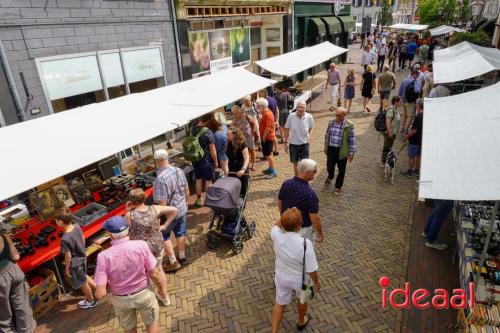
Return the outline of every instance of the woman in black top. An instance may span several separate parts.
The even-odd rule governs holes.
[[[370,102],[376,89],[376,77],[373,71],[373,67],[369,64],[366,71],[362,76],[361,85],[360,83],[361,91],[361,95],[364,97],[363,102],[363,111],[371,112],[371,109],[369,107]]]
[[[232,127],[228,129],[228,135],[227,154],[229,161],[229,172],[236,172],[239,178],[245,173],[248,173],[249,157],[249,151],[245,141],[245,138],[242,132],[238,128]]]

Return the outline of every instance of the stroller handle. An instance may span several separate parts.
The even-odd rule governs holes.
[[[237,177],[238,177],[237,172],[228,172],[228,176]],[[251,178],[251,175],[246,173],[244,173],[241,178]]]

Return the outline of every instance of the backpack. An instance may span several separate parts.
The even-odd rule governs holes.
[[[407,51],[408,45],[406,44],[405,44],[401,45],[401,47],[400,52],[403,53],[407,53]]]
[[[386,111],[382,110],[377,114],[377,115],[374,121],[374,126],[377,132],[385,132],[387,131],[386,120]]]
[[[415,84],[416,80],[414,80],[406,87],[405,92],[405,98],[408,103],[412,103],[416,101],[419,97],[419,93],[415,92]]]
[[[197,162],[201,160],[205,155],[204,151],[199,142],[199,138],[208,128],[204,127],[199,130],[197,135],[192,135],[192,129],[190,129],[187,136],[182,143],[183,153],[184,159],[191,162]]]

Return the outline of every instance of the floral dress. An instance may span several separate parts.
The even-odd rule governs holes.
[[[132,210],[130,212],[131,223],[129,233],[130,240],[144,240],[148,245],[155,258],[160,258],[163,250],[163,238],[160,229],[160,223],[157,213],[153,206],[148,206],[148,210],[144,211]]]

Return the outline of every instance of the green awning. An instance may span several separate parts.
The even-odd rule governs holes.
[[[338,16],[338,20],[339,19],[343,22],[345,31],[354,30],[355,28],[355,20],[350,16]]]
[[[310,24],[311,24],[317,27],[318,32],[320,36],[320,37],[326,35],[326,30],[325,23],[319,18],[310,18]]]
[[[330,17],[322,17],[322,20],[326,23],[328,31],[330,35],[340,34],[342,32],[342,28],[340,20],[336,17],[332,16]]]

